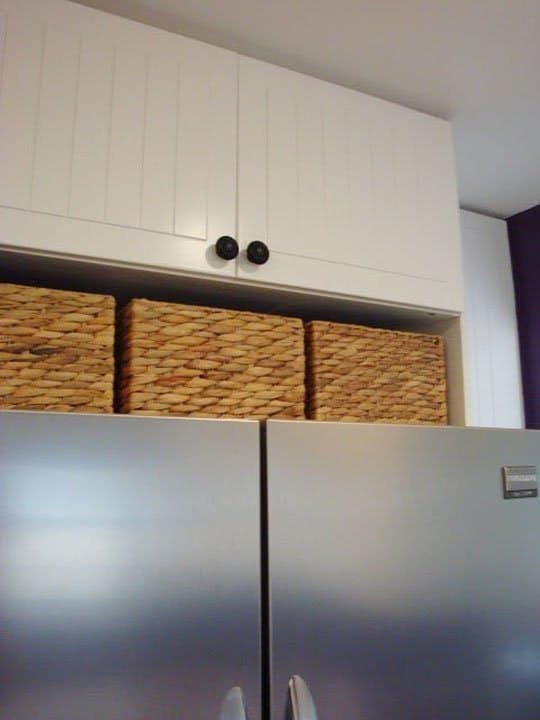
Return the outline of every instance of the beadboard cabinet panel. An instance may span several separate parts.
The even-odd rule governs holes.
[[[5,46],[5,37],[7,16],[5,11],[0,10],[0,78],[2,72],[4,56]]]
[[[505,221],[462,210],[460,214],[463,239],[465,280],[465,310],[464,314],[466,371],[468,392],[467,423],[471,425],[494,427],[524,427],[524,420],[519,348],[514,293],[507,229]]]
[[[239,261],[240,273],[242,278],[270,285],[303,288],[311,292],[320,292],[378,301],[383,303],[416,306],[430,310],[446,310],[451,307],[446,283],[425,279],[417,280],[398,273],[383,273],[376,269],[359,267],[349,264],[335,263],[280,253],[273,253],[262,274],[259,266],[254,265],[241,256]]]
[[[121,226],[10,208],[0,207],[0,248],[5,247],[11,250],[29,251],[63,257],[101,262],[111,265],[154,268],[167,271],[184,270],[197,274],[201,272],[201,261],[200,240],[183,237],[182,242],[174,235]],[[204,273],[211,273],[214,267],[209,260]],[[217,260],[214,272],[223,274]]]
[[[177,65],[169,62],[162,58],[153,58],[148,62],[146,84],[146,117],[143,141],[141,203],[141,226],[148,229],[169,233],[174,233],[176,168],[175,164],[177,137],[177,117],[179,82],[179,69]]]
[[[113,77],[115,60],[114,43],[110,40],[90,36],[86,33],[82,37],[73,152],[69,210],[68,214],[73,217],[105,222],[105,216],[109,154],[109,139],[111,120]]]
[[[34,164],[34,156],[41,76],[41,69],[45,39],[44,25],[34,18],[22,16],[15,12],[7,12],[3,13],[5,29],[5,42],[0,93],[0,203],[12,207],[27,208],[31,207]],[[0,3],[0,9],[3,10],[4,3]]]
[[[255,270],[243,259],[239,264],[239,275],[279,283],[273,263],[274,253],[328,263],[329,284],[317,289],[333,289],[332,265],[351,266],[361,269],[381,272],[381,299],[398,301],[392,290],[394,273],[408,279],[412,295],[422,295],[424,304],[459,310],[462,303],[461,265],[457,203],[450,127],[446,122],[350,90],[246,58],[241,58],[239,80],[239,241],[244,248],[252,239],[267,243],[272,257],[266,265]],[[314,287],[315,278],[301,272],[297,284],[303,287]],[[430,288],[444,284],[446,292],[430,295]],[[424,290],[411,290],[416,283]]]
[[[75,124],[76,100],[81,41],[79,33],[74,33],[72,25],[69,21],[55,18],[46,24],[44,47],[42,62],[36,133],[31,207],[35,210],[61,215],[68,215],[73,151],[73,139]]]
[[[216,257],[212,246],[219,235],[236,233],[237,60],[235,54],[133,22],[61,0],[0,0],[0,11],[7,16],[7,34],[1,90],[0,121],[0,148],[3,160],[0,169],[0,206],[149,232],[148,239],[150,264],[181,270],[182,244],[189,243],[190,267],[202,272],[234,275],[235,266]],[[132,248],[108,248],[98,241],[93,252],[83,252],[76,235],[63,251],[74,255],[83,254],[103,260],[132,256]],[[20,217],[30,249],[34,246],[25,219]],[[116,233],[118,243],[130,234]],[[91,228],[82,233],[87,237],[96,235]],[[42,239],[36,237],[35,246],[42,246]]]
[[[106,220],[117,225],[136,227],[140,226],[142,177],[143,173],[143,145],[146,103],[147,71],[145,56],[135,51],[117,51],[115,61],[110,134],[110,146],[107,185]]]
[[[1,236],[3,245],[99,260],[224,275],[245,281],[457,312],[462,310],[462,274],[450,124],[375,98],[64,0],[0,0],[0,13],[6,27],[0,95],[0,209],[13,234]],[[238,238],[242,251],[236,263],[218,259],[213,244],[222,234]],[[244,249],[255,239],[270,247],[270,260],[262,266],[249,262]],[[38,234],[46,225],[49,236]]]
[[[236,59],[231,55],[223,65],[200,47],[198,52],[192,52],[180,68],[180,91],[178,109],[178,133],[176,205],[176,232],[185,236],[217,238],[221,235],[236,235],[237,72]]]

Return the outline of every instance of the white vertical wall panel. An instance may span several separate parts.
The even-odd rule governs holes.
[[[32,191],[32,209],[66,216],[68,211],[70,192],[74,126],[81,39],[79,30],[70,21],[54,20],[47,24],[40,90]]]
[[[146,117],[145,106],[147,94],[148,64],[146,56],[140,52],[117,45],[115,56],[110,138],[106,209],[106,219],[114,224],[132,226],[140,226],[143,164],[143,143]]]
[[[178,63],[173,62],[167,56],[149,59],[146,105],[146,116],[144,142],[141,226],[153,230],[172,233],[174,221],[176,145],[176,130],[178,99]]]
[[[4,15],[5,31],[5,46],[3,56],[3,69],[0,92],[0,204],[20,208],[30,207],[35,144],[36,123],[38,108],[45,26],[37,20],[32,21],[27,18],[20,17],[15,13]]]
[[[466,343],[467,424],[493,427],[523,427],[523,406],[518,339],[513,285],[506,222],[467,211],[460,213],[463,244],[465,287],[465,305],[464,320]]]
[[[114,45],[110,39],[103,39],[85,35],[82,39],[77,102],[75,121],[70,203],[69,214],[74,217],[103,221],[105,217],[110,122],[114,57]]]

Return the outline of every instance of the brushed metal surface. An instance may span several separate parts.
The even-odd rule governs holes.
[[[222,700],[232,686],[242,687],[251,719],[260,720],[259,428],[257,423],[196,420],[4,412],[0,414],[0,719],[9,720],[218,720]]]
[[[288,688],[289,697],[288,700],[288,707],[287,720],[317,720],[317,715],[315,703],[308,686],[304,679],[298,675],[294,675],[289,679]]]
[[[540,716],[540,498],[504,501],[500,469],[505,465],[540,465],[540,432],[520,431],[279,422],[267,424],[272,668],[272,719],[283,720],[288,678],[297,672],[306,679],[316,700],[319,720],[354,717],[358,720],[537,720]]]
[[[219,720],[247,720],[247,715],[243,693],[240,687],[236,686],[229,690],[223,700],[219,717]]]

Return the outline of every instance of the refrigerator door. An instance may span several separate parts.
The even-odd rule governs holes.
[[[0,720],[202,720],[245,720],[244,701],[251,720],[260,719],[260,615],[259,426],[253,422],[2,412],[0,420]]]
[[[309,687],[318,719],[402,720],[537,720],[540,716],[540,498],[503,499],[502,466],[540,466],[540,432],[288,422],[267,423],[267,467],[272,719],[283,720],[287,712],[287,689],[290,678],[300,674]]]

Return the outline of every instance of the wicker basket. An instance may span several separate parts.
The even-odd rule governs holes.
[[[447,424],[446,383],[443,339],[438,336],[384,330],[355,325],[314,321],[306,324],[307,380],[308,391],[307,406],[307,417],[317,420],[401,423],[415,424]]]
[[[114,299],[108,296],[55,290],[0,283],[0,407],[6,409],[94,412],[113,412],[114,346]]]
[[[263,419],[271,417],[296,419],[304,417],[304,357],[303,328],[300,320],[268,315],[136,299],[131,301],[122,312],[122,362],[119,392],[120,410],[127,413]]]

